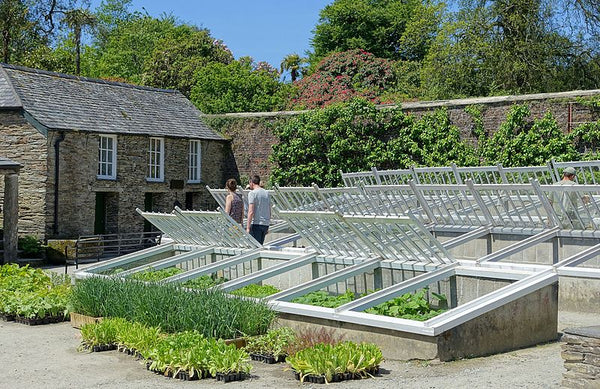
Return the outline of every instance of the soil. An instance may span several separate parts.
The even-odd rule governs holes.
[[[69,322],[32,327],[12,322],[0,322],[0,389],[30,388],[81,388],[126,389],[159,387],[164,388],[213,388],[225,385],[235,389],[260,388],[342,388],[346,389],[397,388],[452,388],[479,387],[504,389],[509,388],[559,388],[564,368],[560,353],[560,342],[556,342],[485,357],[448,362],[422,361],[385,361],[381,366],[380,375],[375,378],[322,385],[309,383],[300,384],[284,364],[271,365],[252,360],[253,371],[250,378],[239,382],[225,383],[210,379],[194,381],[182,381],[153,374],[132,356],[116,351],[93,353],[76,351],[80,341],[79,330],[72,328]],[[562,312],[559,317],[559,328],[598,325],[598,314],[586,314]]]

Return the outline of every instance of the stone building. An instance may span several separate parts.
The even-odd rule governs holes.
[[[178,91],[158,89],[61,74],[2,64],[0,68],[0,154],[22,165],[19,180],[19,234],[35,235],[41,238],[75,237],[86,234],[139,232],[148,227],[134,209],[171,211],[176,203],[188,209],[204,209],[212,206],[212,200],[204,185],[220,187],[232,172],[227,165],[231,159],[229,142],[206,125],[200,118],[200,112]],[[0,196],[4,193],[0,182]]]

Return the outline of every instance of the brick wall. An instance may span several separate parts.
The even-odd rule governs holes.
[[[1,111],[0,116],[0,155],[23,165],[19,175],[19,215],[18,230],[20,235],[31,235],[43,237],[45,230],[45,220],[47,212],[46,205],[45,187],[47,180],[47,163],[48,147],[46,138],[25,120],[21,112],[17,111]],[[0,177],[0,205],[3,201],[4,191],[4,179]],[[0,225],[1,227],[3,214],[0,212]]]

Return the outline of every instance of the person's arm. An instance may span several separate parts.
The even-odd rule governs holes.
[[[248,206],[248,213],[247,224],[246,229],[248,233],[250,232],[252,220],[253,220],[255,210],[254,209],[254,204],[252,203],[251,202]]]
[[[233,194],[232,195],[231,193],[226,196],[225,213],[230,214],[233,198]]]

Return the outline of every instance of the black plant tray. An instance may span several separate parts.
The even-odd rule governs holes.
[[[286,356],[282,355],[275,357],[272,355],[266,355],[254,353],[250,353],[250,356],[251,360],[258,361],[269,364],[273,364],[278,363],[285,362]]]
[[[98,352],[116,350],[117,348],[118,347],[114,344],[105,344],[101,345],[96,345],[91,347],[91,350],[94,352]]]
[[[35,325],[51,324],[65,321],[64,316],[48,316],[41,318],[27,318],[16,315],[15,320],[16,322],[32,326]]]
[[[191,381],[208,378],[212,378],[212,377],[208,371],[203,371],[201,376],[196,372],[192,375],[185,371],[179,371],[173,378],[182,380],[187,381]]]
[[[217,381],[222,381],[226,383],[228,382],[245,380],[244,379],[246,378],[246,374],[242,372],[236,373],[218,373],[217,371],[216,376]]]
[[[126,354],[134,357],[138,359],[142,359],[142,357],[140,353],[135,349],[129,348],[122,346],[118,346],[117,349],[119,351]]]
[[[16,317],[15,315],[9,314],[0,314],[0,318],[4,321],[8,322],[11,321],[15,321]]]
[[[356,380],[370,377],[367,375],[356,374],[347,372],[333,375],[331,382],[339,382],[347,380]],[[305,375],[303,382],[307,382],[319,384],[326,384],[325,375],[316,376],[318,375]],[[368,370],[367,369],[367,373],[371,375],[379,375],[379,365]],[[295,379],[300,380],[300,374],[294,370]]]

